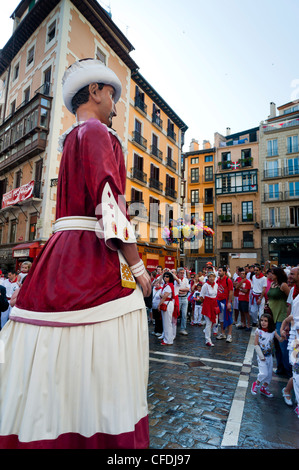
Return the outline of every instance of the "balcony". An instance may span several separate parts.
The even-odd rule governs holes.
[[[167,128],[167,136],[172,139],[172,140],[176,142],[176,135],[174,131],[170,128]]]
[[[176,162],[170,158],[167,158],[166,163],[166,165],[172,169],[172,170],[176,171]]]
[[[290,200],[299,199],[299,190],[296,188],[290,191],[285,191],[284,194],[284,200],[288,201]]]
[[[135,96],[134,106],[140,110],[145,114],[147,114],[147,106],[144,102],[139,96]]]
[[[149,187],[156,190],[160,192],[162,192],[163,188],[163,187],[162,183],[158,180],[154,178],[150,178],[149,181]]]
[[[217,217],[217,223],[220,225],[231,225],[235,223],[235,215],[233,214],[225,214],[227,215],[222,214]]]
[[[163,152],[158,149],[155,145],[151,145],[150,150],[151,155],[155,157],[161,162],[162,162],[163,158]]]
[[[252,240],[244,240],[243,238],[242,243],[242,248],[254,248],[254,241]]]
[[[142,183],[145,184],[147,183],[147,174],[145,173],[141,170],[135,167],[131,168],[131,179],[133,179],[137,180]]]
[[[264,193],[264,202],[282,201],[284,200],[284,195],[282,191],[275,191],[271,193]]]
[[[140,146],[141,146],[143,150],[146,150],[147,148],[147,140],[144,138],[142,136],[138,131],[133,131],[132,136],[132,140]]]
[[[221,244],[221,248],[224,249],[229,249],[233,248],[233,244],[232,240],[230,241],[223,241],[222,239]]]
[[[152,116],[152,123],[156,124],[161,130],[163,126],[163,122],[157,114],[153,113]]]
[[[9,116],[0,127],[0,175],[1,175],[19,165],[26,160],[44,151],[46,147],[47,136],[49,131],[49,125],[50,119],[52,98],[38,92],[29,102],[24,103],[16,110],[14,114]]]
[[[262,126],[263,133],[264,132],[276,132],[283,129],[297,127],[299,126],[299,122],[298,118],[297,118],[286,121],[273,123],[271,124],[266,124]]]
[[[238,224],[251,224],[256,222],[256,213],[248,213],[243,216],[242,214],[238,214],[237,221]]]
[[[173,188],[167,187],[165,189],[165,196],[170,197],[171,197],[171,198],[176,200],[177,198],[177,190],[176,192]]]

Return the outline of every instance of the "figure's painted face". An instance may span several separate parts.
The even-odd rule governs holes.
[[[113,87],[109,85],[105,85],[102,90],[99,91],[101,97],[101,101],[99,104],[99,113],[100,121],[110,127],[112,126],[112,119],[117,115],[116,106],[114,101],[115,91]]]

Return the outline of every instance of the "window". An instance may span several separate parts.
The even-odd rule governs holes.
[[[191,158],[191,164],[198,164],[199,162],[199,157],[195,157]]]
[[[26,65],[27,67],[31,64],[33,63],[34,59],[35,46],[34,46],[30,48],[27,55],[27,61]]]
[[[213,228],[213,212],[205,212],[204,216],[205,218],[205,225],[209,227]]]
[[[213,155],[209,155],[205,156],[205,162],[212,162],[213,160]]]
[[[298,152],[298,137],[297,135],[295,136],[291,136],[287,138],[287,153],[291,153]]]
[[[105,65],[106,65],[106,60],[107,60],[106,56],[102,50],[98,47],[97,46],[96,59],[100,61]]]
[[[267,141],[267,156],[277,156],[278,154],[278,144],[277,139],[275,139]]]
[[[257,170],[246,170],[248,171],[237,172],[233,172],[228,175],[216,175],[216,194],[232,193],[247,192],[255,192],[258,190],[257,179]]]
[[[46,43],[48,44],[52,41],[54,40],[56,32],[56,20],[52,22],[48,28],[47,32],[47,36]]]
[[[242,167],[251,166],[252,162],[251,153],[251,149],[245,149],[241,151],[241,165]]]
[[[11,222],[9,238],[9,243],[15,243],[16,238],[16,234],[17,224],[16,220],[12,220]]]
[[[205,182],[209,181],[213,181],[213,167],[211,166],[207,167],[205,167]]]
[[[290,225],[293,226],[298,227],[299,225],[299,206],[289,207],[289,217]]]
[[[16,64],[15,68],[14,66],[13,80],[17,80],[17,79],[19,75],[19,64],[20,63]]]
[[[11,103],[10,108],[10,112],[11,110],[10,114],[13,115],[15,113],[16,105],[16,100],[15,100]]]
[[[213,188],[207,188],[209,189],[205,189],[205,195],[204,204],[213,204]]]
[[[277,183],[275,184],[269,184],[269,199],[278,199],[279,197],[279,184]]]
[[[266,177],[278,177],[278,172],[279,174],[278,167],[278,160],[274,160],[266,162],[267,166],[266,175]]]
[[[191,183],[195,183],[199,182],[199,168],[191,168]]]
[[[253,219],[253,201],[244,201],[246,202],[242,202],[242,221],[252,221]]]
[[[37,221],[37,214],[33,214],[30,216],[29,229],[29,241],[31,241],[35,240],[36,235]]]
[[[30,87],[29,87],[25,90],[24,91],[24,103],[27,103],[30,99]]]
[[[230,203],[222,203],[221,206],[221,221],[225,221],[230,222],[232,221],[232,204]]]
[[[3,195],[6,193],[7,189],[7,179],[2,179],[4,180],[0,180],[0,210],[2,207],[2,203]]]
[[[232,166],[230,165],[231,159],[231,153],[229,152],[223,152],[221,155],[222,169],[228,169]]]
[[[21,182],[22,172],[23,171],[19,170],[15,173],[15,188],[19,188],[21,186]]]
[[[196,203],[199,203],[199,190],[191,190],[191,204],[194,203],[192,204]]]
[[[295,181],[297,182],[289,182],[289,196],[292,197],[298,197],[299,195],[299,181]]]
[[[233,244],[232,243],[232,232],[222,232],[222,248],[232,248]]]
[[[34,197],[39,198],[41,198],[42,180],[43,160],[41,159],[35,163],[35,169],[34,188]]]
[[[212,253],[213,251],[213,237],[204,237],[204,243],[205,249],[205,253]]]
[[[243,234],[243,248],[253,248],[254,246],[253,231],[244,231]]]
[[[294,158],[288,159],[287,164],[288,162],[288,175],[294,175],[299,174],[299,158],[298,157]]]

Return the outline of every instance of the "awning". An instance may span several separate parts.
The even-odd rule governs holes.
[[[16,246],[12,249],[14,258],[24,257],[35,258],[37,254],[37,250],[40,246],[40,242],[30,242],[32,243],[27,243],[18,245]]]

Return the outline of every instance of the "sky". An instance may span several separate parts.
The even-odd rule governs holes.
[[[184,151],[188,151],[191,140],[197,139],[201,149],[203,140],[209,140],[213,146],[215,131],[225,135],[227,126],[234,133],[255,127],[270,114],[270,101],[279,106],[299,97],[298,23],[299,15],[299,0],[120,0],[98,0],[101,6],[111,10],[113,20],[136,49],[130,54],[139,67],[139,71],[189,128],[185,136]],[[0,28],[0,48],[4,46],[12,33],[12,21],[9,17],[19,3],[19,0],[11,0],[1,5]]]

